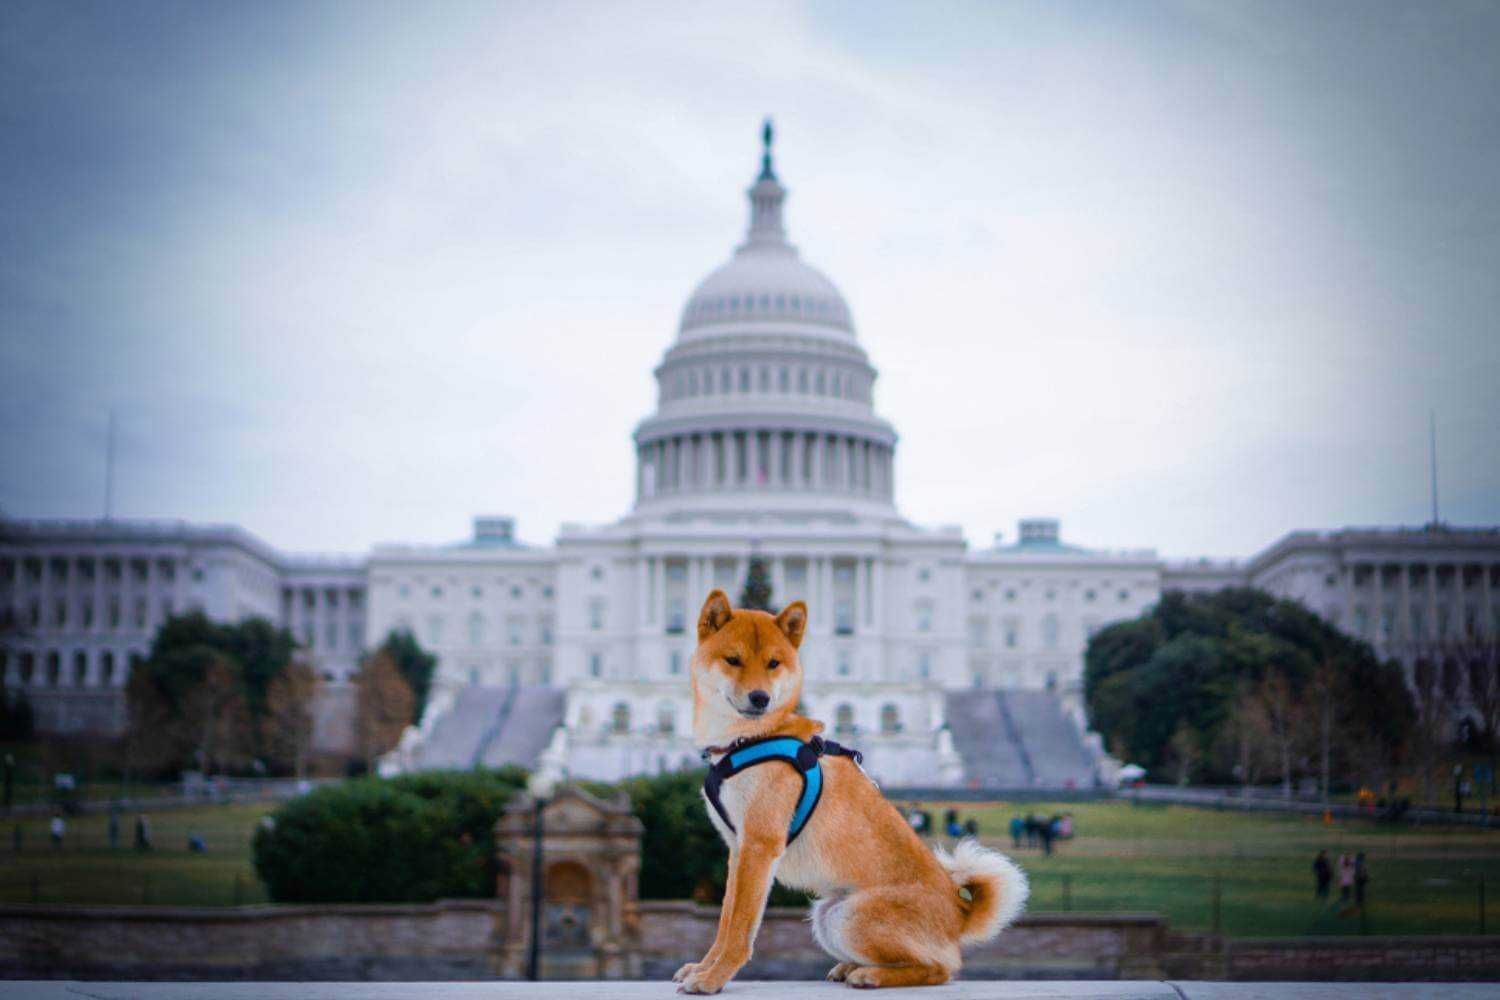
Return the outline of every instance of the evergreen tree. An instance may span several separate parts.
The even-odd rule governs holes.
[[[771,604],[772,592],[767,565],[762,558],[751,556],[747,576],[738,606],[742,608],[774,612]]]

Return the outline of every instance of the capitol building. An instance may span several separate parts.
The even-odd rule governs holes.
[[[447,546],[379,546],[364,556],[335,561],[278,552],[239,528],[150,522],[14,520],[0,523],[0,606],[17,626],[0,639],[0,677],[33,700],[41,727],[52,732],[117,731],[123,722],[122,683],[166,616],[197,608],[222,621],[261,615],[290,629],[337,693],[367,651],[393,630],[408,630],[440,659],[426,714],[387,759],[386,770],[510,763],[547,766],[580,777],[611,779],[696,763],[687,672],[700,602],[716,586],[737,599],[753,558],[768,567],[774,603],[807,600],[805,709],[862,750],[875,777],[899,785],[1082,786],[1098,779],[1107,758],[1088,731],[1080,697],[1084,649],[1094,630],[1145,613],[1165,592],[1251,585],[1298,600],[1387,656],[1461,631],[1500,634],[1500,529],[1372,528],[1292,533],[1263,552],[1236,563],[1165,562],[1152,550],[1102,551],[1068,543],[1054,518],[1023,519],[1012,538],[972,547],[958,529],[918,526],[902,517],[894,490],[899,434],[875,408],[877,369],[860,343],[849,302],[788,240],[785,188],[774,170],[768,133],[764,159],[749,191],[749,226],[728,260],[704,277],[683,307],[675,339],[656,363],[657,408],[635,427],[635,505],[617,521],[601,526],[565,525],[549,548],[519,544],[510,518],[476,517],[472,538]]]

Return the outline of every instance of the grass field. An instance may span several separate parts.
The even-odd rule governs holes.
[[[1239,813],[1176,806],[1102,803],[955,806],[963,817],[976,816],[982,838],[1012,854],[1032,879],[1032,911],[1148,911],[1166,914],[1176,928],[1203,930],[1213,927],[1215,884],[1219,892],[1219,925],[1226,934],[1241,936],[1324,934],[1465,934],[1479,932],[1480,882],[1500,893],[1500,831],[1383,825],[1353,820],[1324,824],[1320,818]],[[1318,849],[1327,849],[1335,862],[1340,852],[1365,851],[1371,876],[1365,913],[1340,912],[1335,883],[1330,906],[1316,901],[1311,864]],[[1034,849],[1010,850],[1009,818],[1030,811],[1043,815],[1073,812],[1077,837],[1058,844],[1051,858]],[[1500,932],[1500,904],[1490,904],[1486,930]],[[938,818],[945,805],[924,803]]]
[[[260,817],[271,811],[272,803],[165,810],[149,814],[154,850],[141,854],[132,849],[135,813],[121,815],[120,848],[109,848],[106,815],[94,813],[70,817],[62,850],[53,850],[48,835],[48,816],[0,822],[0,901],[9,902],[206,905],[218,906],[268,901],[250,862],[250,841]],[[201,854],[190,853],[186,840],[191,832],[203,837],[207,850]],[[22,832],[22,853],[15,853],[14,831],[18,826]]]
[[[1500,893],[1500,831],[1383,826],[1364,821],[1339,821],[1325,826],[1319,819],[1224,812],[1176,806],[1101,802],[1060,805],[955,804],[963,817],[977,816],[982,838],[1011,852],[1033,881],[1032,911],[1123,911],[1164,913],[1178,929],[1209,929],[1214,923],[1214,885],[1219,882],[1219,926],[1230,935],[1475,933],[1479,928],[1479,880]],[[155,851],[140,855],[130,848],[133,814],[122,817],[121,849],[109,849],[103,815],[73,817],[63,851],[51,850],[44,816],[0,825],[0,902],[226,905],[267,901],[250,863],[249,841],[267,805],[203,807],[152,814]],[[1372,876],[1366,913],[1340,915],[1337,905],[1319,905],[1314,898],[1310,863],[1319,847],[1337,853],[1366,851]],[[1038,850],[1009,851],[1009,817],[1030,810],[1042,815],[1072,811],[1078,835],[1047,858]],[[186,847],[190,831],[206,839],[207,853],[193,855]],[[14,854],[12,834],[16,824],[23,829],[23,852]],[[1487,930],[1500,930],[1500,907],[1492,905]],[[940,817],[945,804],[928,802],[924,806]]]

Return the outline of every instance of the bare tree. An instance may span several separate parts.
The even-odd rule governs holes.
[[[1265,727],[1254,689],[1247,682],[1241,682],[1224,724],[1220,728],[1216,738],[1215,753],[1222,769],[1232,771],[1240,781],[1243,789],[1247,789],[1258,781],[1264,760]]]
[[[1169,756],[1175,772],[1177,783],[1182,786],[1188,785],[1198,768],[1202,752],[1197,731],[1185,718],[1179,724],[1174,732],[1169,745]]]
[[[1500,637],[1476,634],[1454,644],[1450,649],[1450,653],[1462,670],[1469,707],[1477,718],[1484,741],[1489,750],[1493,770],[1497,753],[1500,749]]]
[[[275,758],[284,763],[289,763],[296,777],[300,779],[306,776],[314,729],[314,706],[321,684],[316,672],[306,663],[294,661],[283,668],[272,680],[268,687],[266,712],[262,720],[262,731],[266,747]]]
[[[413,722],[415,699],[410,687],[402,676],[395,659],[390,653],[382,649],[366,659],[355,679],[357,698],[355,729],[357,744],[369,770],[374,771],[378,757],[395,747],[405,728]]]
[[[1411,739],[1411,758],[1418,772],[1423,804],[1431,804],[1433,800],[1433,775],[1439,764],[1445,760],[1453,746],[1457,713],[1462,703],[1463,681],[1462,672],[1456,660],[1450,656],[1443,644],[1435,644],[1416,658],[1412,671],[1412,690],[1416,713]]]
[[[1282,672],[1273,669],[1267,672],[1254,692],[1254,702],[1258,725],[1265,743],[1278,763],[1281,774],[1283,797],[1292,798],[1292,775],[1293,753],[1299,734],[1300,710],[1290,683]]]

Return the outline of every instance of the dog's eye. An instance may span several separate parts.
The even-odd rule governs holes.
[[[736,656],[729,656],[725,658],[725,662],[731,666],[736,667],[740,667],[742,664],[740,658]]]
[[[776,659],[770,659],[767,664],[767,669],[772,670],[776,669],[780,664]]]

